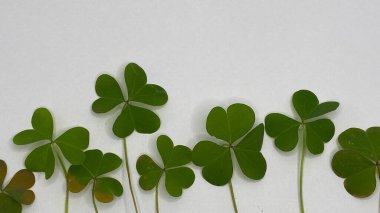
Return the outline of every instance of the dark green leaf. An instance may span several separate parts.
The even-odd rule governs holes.
[[[164,164],[164,168],[162,168],[155,163],[150,157],[146,155],[140,156],[137,162],[136,167],[138,172],[141,176],[139,182],[142,189],[146,190],[150,190],[157,186],[164,172],[166,177],[165,183],[167,191],[171,196],[178,197],[182,194],[182,189],[189,188],[193,184],[195,177],[194,172],[189,168],[183,166],[191,162],[191,150],[184,146],[180,145],[174,146],[172,140],[168,136],[162,135],[157,138],[157,148],[161,156],[162,160]]]
[[[22,208],[21,204],[20,204],[15,200],[7,195],[3,193],[0,193],[0,207],[1,213],[20,213],[22,212]]]
[[[331,140],[335,132],[335,127],[332,121],[328,119],[321,119],[306,124],[306,143],[309,151],[313,154],[319,154],[323,152],[324,148],[324,143],[325,143]]]
[[[370,127],[372,128],[368,128],[366,131],[367,134],[372,146],[374,154],[374,159],[379,160],[380,160],[380,127]]]
[[[97,113],[104,113],[108,112],[120,104],[123,103],[123,100],[110,99],[104,98],[99,98],[94,102],[92,106],[92,110]]]
[[[316,107],[308,117],[307,115],[307,119],[312,118],[314,118],[328,113],[334,111],[339,107],[339,103],[337,102],[332,101],[330,102],[326,102],[322,103],[317,106]]]
[[[318,105],[319,103],[318,99],[316,95],[310,91],[306,90],[299,90],[293,94],[293,98],[292,99],[293,105],[296,111],[302,120],[306,120],[311,113],[313,113],[313,112]]]
[[[248,106],[244,104],[237,103],[232,105],[228,107],[227,111],[220,107],[216,107],[212,109],[207,118],[206,126],[207,130],[210,135],[227,142],[232,143],[247,133],[252,127],[254,123],[255,119],[255,115],[253,110]]]
[[[140,90],[134,96],[134,97],[128,100],[138,102],[154,106],[160,106],[165,104],[168,100],[168,96],[165,90],[161,87],[157,85],[151,84],[147,84]]]
[[[31,143],[44,141],[49,143],[40,146],[33,150],[28,156],[25,161],[25,167],[34,172],[45,172],[45,179],[49,179],[52,175],[55,169],[55,157],[54,152],[59,155],[61,151],[65,158],[72,164],[81,164],[84,160],[84,156],[83,151],[88,147],[89,139],[89,131],[82,127],[77,127],[70,129],[57,138],[53,139],[53,119],[51,114],[46,108],[39,108],[34,113],[32,119],[32,125],[34,129],[25,130],[17,134],[13,139],[14,143],[18,145],[23,145]]]
[[[60,148],[62,152],[65,157],[71,164],[76,165],[80,164],[84,161],[85,157],[83,150],[84,150],[88,147],[89,143],[89,134],[88,130],[82,127],[77,127],[70,129],[64,133],[55,140],[55,142]]]
[[[17,134],[13,139],[14,143],[17,145],[23,145],[32,143],[44,140],[49,140],[51,139],[42,135],[37,131],[33,129],[29,129],[31,130],[25,130]]]
[[[125,69],[125,81],[128,89],[128,93],[129,99],[131,98],[133,99],[135,94],[141,90],[146,85],[147,81],[147,77],[143,69],[138,65],[134,63],[131,63],[127,65]]]
[[[370,141],[365,131],[358,128],[350,128],[341,133],[338,138],[339,143],[342,147],[343,148],[348,150],[352,150],[356,151],[365,156],[368,158],[373,159],[375,158],[375,154],[373,153],[373,149]]]
[[[160,120],[158,116],[155,113],[150,110],[140,107],[130,105],[133,116],[134,124],[134,126],[137,132],[145,134],[148,134],[156,132],[159,129],[160,125]]]
[[[55,160],[51,145],[49,144],[45,144],[33,150],[27,157],[25,161],[25,167],[30,170],[34,172],[44,172],[45,174],[45,178],[48,179],[52,176],[53,173],[55,168]]]
[[[359,153],[355,151],[351,150],[341,150],[336,153],[333,158],[332,163],[332,167],[336,175],[345,179],[344,185],[347,191],[352,195],[356,197],[367,197],[373,193],[376,187],[376,165],[364,157]]]
[[[115,121],[114,125],[113,126],[113,131],[116,136],[122,138],[124,138],[132,134],[135,128],[134,125],[133,114],[132,116],[131,108],[130,106],[126,106],[122,111]]]
[[[275,143],[276,147],[283,151],[289,151],[293,150],[296,146],[298,142],[299,138],[298,137],[298,133],[300,124],[299,122],[284,115],[277,113],[272,113],[268,115],[267,115],[265,119],[265,129],[268,135],[271,137],[275,138]]]
[[[96,82],[95,88],[98,96],[109,100],[113,100],[124,101],[124,97],[120,87],[118,83],[112,76],[106,74],[102,74],[104,75],[99,76]]]
[[[120,104],[125,103],[119,115],[113,125],[113,132],[117,137],[124,138],[132,134],[135,130],[140,133],[147,134],[156,132],[160,126],[160,118],[152,111],[143,107],[145,104],[155,106],[160,106],[166,103],[168,99],[168,96],[165,90],[160,86],[153,84],[147,84],[147,77],[143,69],[136,64],[131,63],[126,66],[124,75],[126,84],[128,91],[128,99],[124,98],[118,83],[111,76],[105,75],[100,76],[96,85],[96,91],[100,98],[93,103],[93,111],[97,113],[104,113],[111,110]]]
[[[194,183],[195,177],[194,173],[190,168],[184,167],[180,167],[178,168],[170,169],[165,172],[166,177],[165,181],[165,185],[168,193],[172,196],[174,197],[178,197],[182,195],[182,194],[183,189],[186,189],[190,187]]]
[[[136,165],[136,168],[138,172],[141,176],[139,180],[139,184],[142,189],[146,190],[150,190],[154,188],[158,184],[161,177],[163,173],[163,169],[158,166],[150,157],[146,155],[143,155],[138,158]]]
[[[260,124],[244,137],[244,139],[237,145],[233,149],[237,159],[239,165],[243,173],[248,177],[252,179],[258,180],[263,178],[266,172],[266,166],[267,168],[266,162],[263,156],[260,152],[264,134],[264,125]]]
[[[51,113],[45,108],[38,108],[34,113],[32,119],[32,124],[33,128],[37,131],[42,135],[47,138],[52,139],[53,135],[53,121]]]
[[[203,167],[202,173],[205,180],[212,184],[217,186],[221,186],[227,184],[230,180],[232,176],[233,171],[231,155],[230,151],[228,147],[223,147],[212,142],[208,141],[201,141],[195,146],[193,150],[192,157],[194,164],[198,166]]]

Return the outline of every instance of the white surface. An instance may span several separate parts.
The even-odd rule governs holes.
[[[147,71],[149,81],[163,86],[168,91],[170,100],[166,106],[157,110],[162,120],[162,127],[157,133],[150,135],[133,134],[128,140],[130,160],[133,170],[133,181],[141,213],[154,212],[154,192],[144,192],[137,186],[138,176],[134,168],[137,157],[143,153],[158,157],[154,144],[157,136],[162,133],[168,134],[176,144],[184,144],[192,148],[205,132],[205,121],[208,111],[215,105],[227,106],[237,101],[246,103],[254,107],[259,123],[270,112],[292,113],[290,99],[293,92],[304,87],[314,91],[321,100],[338,100],[341,104],[340,110],[332,114],[337,134],[352,126],[364,128],[380,124],[379,118],[380,102],[380,2],[373,0],[364,1],[348,0],[283,1],[243,0],[239,1],[217,0],[202,1],[192,0],[146,0],[132,1],[120,0],[32,1],[0,0],[0,138],[1,144],[0,157],[8,163],[9,171],[7,179],[16,171],[22,168],[24,160],[30,149],[13,145],[11,139],[18,132],[30,127],[30,121],[33,111],[40,106],[48,107],[54,114],[57,131],[78,125],[86,126],[91,132],[91,147],[122,155],[122,142],[111,135],[112,115],[98,116],[91,112],[90,107],[96,96],[94,89],[95,79],[102,73],[109,73],[121,79],[124,67],[128,62],[137,62]],[[267,160],[268,168],[265,178],[257,182],[249,181],[238,172],[233,175],[233,182],[240,212],[291,213],[298,212],[297,181],[297,150],[285,155],[275,149],[272,139],[266,136],[262,150]],[[330,159],[337,149],[336,136],[325,147],[325,153],[316,157],[307,155],[305,169],[304,197],[307,213],[350,213],[378,211],[379,188],[369,199],[357,199],[350,196],[343,188],[343,180],[335,176],[330,167]],[[211,212],[233,212],[228,187],[216,187],[209,184],[201,177],[199,169],[195,169],[197,181],[178,199],[171,199],[161,186],[160,208],[162,212]],[[37,180],[34,190],[38,196],[35,203],[23,211],[43,213],[63,212],[64,194],[64,181],[59,167],[50,181],[45,181],[43,174],[37,174]],[[70,196],[70,213],[92,212],[89,189],[81,194]],[[134,212],[127,186],[125,195],[109,205],[99,205],[100,212]],[[127,184],[124,173],[120,170],[114,175]]]

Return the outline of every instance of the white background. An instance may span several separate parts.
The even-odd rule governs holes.
[[[136,1],[118,0],[34,1],[0,0],[0,158],[7,162],[9,169],[7,180],[18,170],[24,167],[23,161],[34,145],[18,147],[12,143],[12,137],[20,131],[31,127],[30,121],[33,111],[40,106],[48,107],[54,114],[57,134],[70,127],[80,125],[89,129],[91,133],[90,148],[96,148],[122,156],[122,142],[112,135],[111,126],[116,113],[100,116],[91,112],[91,104],[97,97],[94,90],[95,80],[99,74],[108,73],[122,81],[123,69],[128,62],[136,62],[146,70],[149,82],[161,85],[168,91],[170,100],[167,105],[155,111],[161,116],[162,126],[157,133],[150,135],[133,134],[128,140],[129,152],[133,174],[133,182],[141,213],[154,212],[154,192],[144,192],[137,186],[138,174],[134,168],[137,157],[144,153],[158,157],[155,147],[155,140],[159,134],[168,134],[176,144],[183,144],[192,148],[200,139],[206,137],[205,122],[207,114],[212,107],[220,105],[225,107],[234,102],[243,102],[253,107],[257,116],[256,123],[263,122],[265,115],[271,112],[281,112],[292,115],[290,100],[294,91],[304,88],[314,91],[321,101],[336,100],[342,104],[339,110],[329,115],[336,124],[336,136],[325,147],[325,152],[319,156],[306,155],[304,193],[306,213],[343,213],[378,212],[379,188],[371,197],[364,199],[355,199],[345,191],[342,180],[333,173],[330,166],[331,155],[338,150],[336,139],[338,134],[350,127],[366,128],[380,124],[380,1],[332,0],[298,1],[248,0],[233,1],[229,0],[142,0]],[[240,212],[291,213],[298,212],[297,181],[298,150],[285,154],[278,151],[273,144],[273,140],[266,135],[262,151],[267,160],[268,168],[265,178],[260,181],[251,181],[244,177],[238,169],[234,174],[233,182]],[[201,177],[201,170],[194,167],[197,181],[178,199],[169,198],[162,185],[160,189],[160,207],[162,212],[203,212],[208,213],[233,211],[228,187],[216,187],[209,184]],[[43,213],[63,212],[64,196],[64,180],[61,172],[58,167],[51,180],[45,181],[43,174],[36,174],[36,202],[23,211]],[[70,196],[70,212],[77,213],[93,212],[89,188],[82,193]],[[100,212],[134,212],[127,186],[125,195],[114,202],[106,205],[99,204]],[[126,174],[120,169],[113,175],[127,184]]]

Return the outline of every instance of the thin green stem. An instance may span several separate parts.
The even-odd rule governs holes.
[[[98,213],[98,211],[95,198],[95,191],[96,181],[95,179],[93,183],[92,194],[92,200],[94,209],[96,213]]]
[[[155,192],[155,201],[156,213],[159,213],[159,209],[158,194],[158,184],[157,184]]]
[[[62,158],[58,150],[55,145],[51,145],[54,147],[54,150],[58,159],[58,161],[63,172],[65,177],[66,183],[66,188],[65,205],[65,211],[63,212],[68,213],[69,211],[69,197],[68,180],[68,173]]]
[[[127,147],[126,138],[123,138],[123,143],[124,153],[125,163],[128,179],[129,187],[133,202],[135,210],[136,213],[138,213],[138,210],[136,200],[133,189],[131,180],[131,176],[129,166],[128,158]]]
[[[302,213],[306,212],[304,211],[303,194],[303,178],[304,162],[306,147],[306,136],[305,125],[302,125],[302,144],[300,161],[299,170],[299,198],[300,212]]]
[[[238,212],[237,206],[234,193],[233,186],[231,180],[229,182],[229,187],[232,200],[233,204],[234,210],[235,213],[239,213]]]

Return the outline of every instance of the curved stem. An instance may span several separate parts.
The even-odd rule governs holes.
[[[306,136],[305,125],[302,125],[302,145],[300,161],[299,170],[299,196],[300,212],[302,213],[306,212],[304,211],[303,194],[303,176],[304,162],[306,147]]]
[[[233,186],[231,180],[229,182],[229,187],[232,200],[235,213],[239,213],[238,212],[237,206],[234,193]]]
[[[131,176],[129,167],[128,158],[127,149],[126,138],[123,138],[123,145],[124,151],[125,163],[128,179],[128,180],[130,191],[132,198],[135,210],[136,213],[138,213],[138,210],[136,201],[135,196],[133,190],[131,179]]]
[[[92,200],[94,209],[96,213],[98,213],[98,211],[95,199],[95,189],[96,181],[95,179],[93,183],[92,194]]]
[[[156,213],[159,213],[159,209],[158,194],[158,185],[156,186],[155,201]]]
[[[55,146],[53,145],[55,153],[56,153],[58,160],[59,163],[64,174],[66,182],[66,189],[65,206],[65,211],[63,212],[68,213],[69,211],[69,197],[68,180],[68,173],[62,158],[59,152]]]

